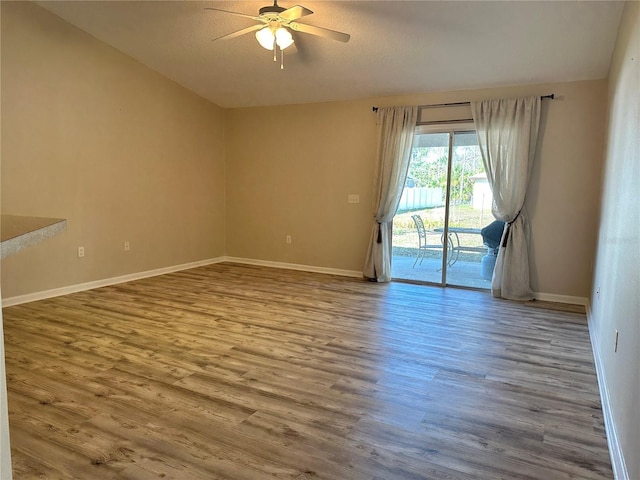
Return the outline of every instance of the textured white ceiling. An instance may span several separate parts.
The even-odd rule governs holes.
[[[611,1],[499,1],[333,1],[299,0],[301,4],[315,12],[300,22],[349,33],[352,38],[347,44],[300,33],[295,36],[297,52],[285,51],[285,71],[274,64],[271,53],[259,46],[252,33],[232,40],[211,41],[217,37],[253,25],[252,20],[204,9],[207,5],[257,16],[259,7],[271,4],[269,0],[255,1],[70,1],[38,2],[43,7],[189,89],[223,107],[294,104],[509,85],[597,79],[607,76],[623,3]],[[295,3],[281,0],[281,6],[290,7]]]

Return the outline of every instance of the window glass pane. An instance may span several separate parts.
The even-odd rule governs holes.
[[[485,258],[489,250],[484,245],[481,233],[482,227],[494,220],[491,211],[492,195],[487,180],[475,132],[454,132],[452,155],[449,221],[449,236],[454,252],[447,273],[447,283],[452,285],[482,288],[490,288],[491,273],[483,272],[483,263],[491,262],[495,258]]]
[[[449,133],[422,133],[418,131],[415,136],[410,165],[405,186],[393,226],[393,246],[392,277],[397,278],[409,279],[442,284],[443,280],[442,260],[443,252],[442,242],[445,214],[445,208],[448,162]]]

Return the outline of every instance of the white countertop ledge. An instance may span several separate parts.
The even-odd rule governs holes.
[[[2,214],[1,219],[0,231],[1,237],[1,245],[0,258],[4,258],[7,256],[17,253],[25,248],[41,242],[46,239],[66,230],[67,224],[66,219],[8,215]]]

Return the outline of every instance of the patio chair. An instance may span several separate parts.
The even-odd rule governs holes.
[[[430,231],[425,228],[424,223],[420,215],[415,214],[411,217],[415,224],[419,240],[418,253],[414,262],[413,268],[419,263],[421,265],[427,250],[443,250],[442,238],[443,234],[439,232]]]
[[[498,220],[493,221],[493,222],[481,229],[481,235],[483,240],[483,244],[488,248],[490,254],[497,255],[501,239],[504,229],[505,222]]]
[[[487,253],[481,258],[481,277],[486,280],[492,280],[501,239],[504,229],[505,222],[496,220],[480,230],[483,241],[483,243],[487,248]]]

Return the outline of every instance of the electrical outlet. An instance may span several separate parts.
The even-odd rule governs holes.
[[[85,255],[85,248],[81,246],[78,248],[77,255],[78,253],[78,258],[83,258]]]
[[[125,241],[124,244],[124,251],[130,251],[130,243],[129,241]]]
[[[360,198],[358,194],[349,194],[348,197],[348,203],[351,204],[356,204],[360,203]]]
[[[286,240],[286,244],[292,244],[292,236],[290,235],[286,235],[285,242]]]

